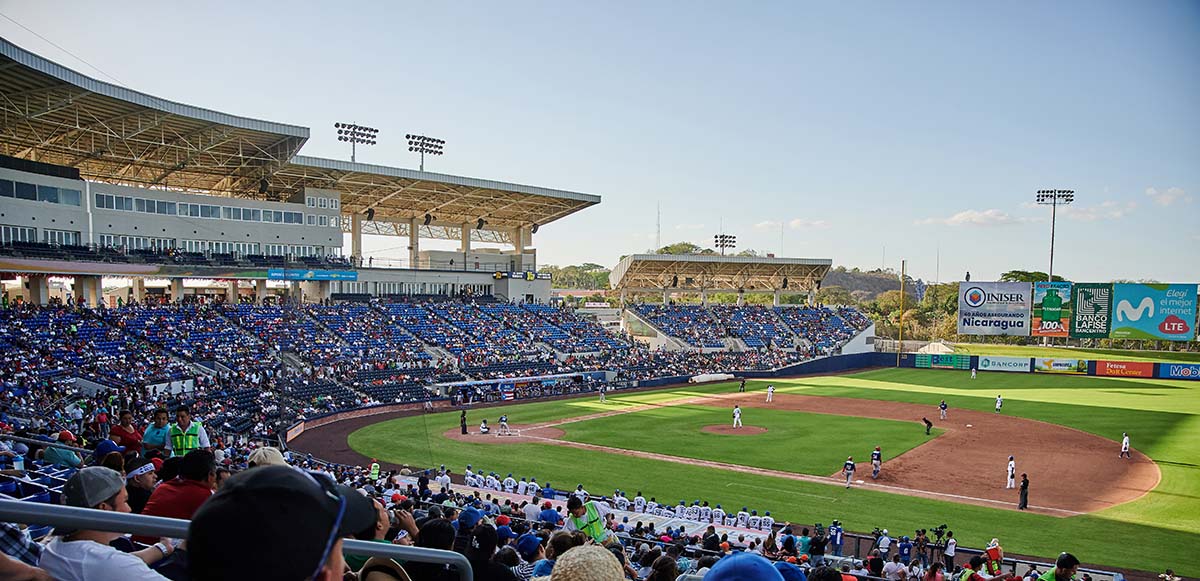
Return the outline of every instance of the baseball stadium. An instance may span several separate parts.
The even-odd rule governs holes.
[[[647,252],[611,257],[606,287],[575,292],[541,261],[535,237],[591,218],[603,195],[423,170],[424,160],[441,154],[441,139],[407,134],[421,170],[305,155],[311,128],[171,101],[98,79],[0,37],[0,283],[0,520],[11,579],[200,579],[569,579],[573,559],[595,579],[682,579],[796,579],[882,581],[1028,579],[1118,581],[1200,575],[1200,348],[1197,339],[1198,281],[956,280],[910,295],[904,268],[887,276],[901,300],[947,303],[948,333],[926,341],[906,337],[904,302],[891,320],[864,304],[825,301],[837,256]],[[132,569],[70,574],[72,563],[97,563],[70,551],[77,540],[91,540]],[[373,146],[379,129],[338,123],[340,141]],[[374,258],[370,240],[399,244],[400,259]],[[254,561],[225,557],[264,538]],[[1045,190],[1038,202],[1070,203],[1066,190]]]

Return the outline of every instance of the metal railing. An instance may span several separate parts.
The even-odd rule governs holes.
[[[142,515],[10,500],[0,500],[0,521],[33,524],[49,525],[77,530],[97,530],[159,537],[187,539],[190,521],[185,520]],[[467,557],[452,551],[343,539],[343,551],[352,554],[426,563],[447,564],[454,566],[461,581],[473,581],[473,572]],[[271,557],[281,559],[292,558],[287,555],[272,555]]]

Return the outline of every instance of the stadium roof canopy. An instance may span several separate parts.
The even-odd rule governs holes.
[[[734,292],[805,292],[816,289],[832,265],[831,259],[757,257],[703,255],[634,254],[623,258],[610,274],[610,284],[614,289],[635,292],[699,292],[703,291]]]
[[[461,225],[470,224],[473,239],[510,242],[513,229],[544,225],[600,202],[599,196],[517,184],[297,155],[310,134],[309,128],[236,116],[155,97],[91,78],[21,48],[0,37],[0,154],[78,169],[84,178],[95,181],[256,199],[287,200],[309,187],[341,191],[343,212],[354,214],[374,210],[374,220],[363,222],[364,233],[406,235],[410,219],[430,215],[433,221],[419,231],[425,237],[458,239]],[[482,231],[473,229],[479,218],[486,222]]]

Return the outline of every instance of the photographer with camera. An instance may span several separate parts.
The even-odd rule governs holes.
[[[930,544],[925,529],[919,529],[916,531],[915,543],[916,556],[921,562],[922,569],[929,567],[929,556]]]

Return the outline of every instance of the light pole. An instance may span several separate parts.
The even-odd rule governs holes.
[[[724,256],[726,248],[731,250],[736,247],[736,236],[723,234],[714,235],[714,247],[721,249],[721,255]]]
[[[416,152],[420,153],[420,170],[423,171],[424,159],[426,154],[438,156],[443,155],[445,142],[444,140],[421,135],[411,134],[407,134],[406,138],[408,141],[410,152]]]
[[[1036,196],[1036,203],[1040,205],[1050,205],[1052,209],[1051,230],[1050,251],[1048,282],[1053,282],[1054,247],[1055,241],[1056,210],[1058,205],[1068,205],[1074,201],[1074,190],[1067,190],[1049,189],[1047,190],[1038,190]]]
[[[351,123],[335,123],[335,127],[338,131],[338,141],[350,142],[352,147],[351,161],[355,163],[356,151],[356,145],[360,144],[367,145],[375,145],[379,130],[375,128],[372,128]]]

